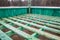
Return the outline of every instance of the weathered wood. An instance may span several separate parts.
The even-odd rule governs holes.
[[[11,30],[20,36],[21,36],[29,40],[40,40],[36,38],[20,30],[19,30],[16,28],[10,25],[5,23],[6,22],[0,21],[0,23],[6,27],[7,28]]]
[[[13,40],[11,38],[2,31],[0,29],[0,39],[3,40]]]
[[[33,25],[39,28],[42,28],[49,31],[60,34],[60,30],[55,29],[48,27],[40,25],[33,23],[21,20],[15,18],[11,18],[11,19],[23,22]],[[8,19],[4,19],[7,20],[8,22]]]
[[[12,23],[13,23],[19,26],[22,26],[24,28],[37,33],[44,36],[48,38],[59,40],[60,38],[60,37],[57,36],[46,32],[44,32],[40,30],[38,30],[34,28],[32,28],[26,25],[20,24],[22,23],[15,22],[11,20],[8,21]]]

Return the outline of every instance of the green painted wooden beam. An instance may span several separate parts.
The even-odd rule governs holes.
[[[0,40],[13,40],[11,38],[2,31],[0,29]]]
[[[48,24],[51,22],[47,23],[40,22],[40,20],[38,21],[37,19],[36,21],[29,19],[21,18],[17,17],[20,19],[28,21],[26,20],[31,21],[34,23],[40,23],[41,25],[41,23],[45,25],[46,26],[50,26],[55,28],[60,29],[60,26],[58,25]],[[59,24],[60,24],[60,23],[59,22]],[[56,26],[57,26],[57,27],[56,28]]]
[[[20,26],[24,27],[24,28],[37,33],[40,35],[42,35],[48,38],[59,40],[60,38],[60,37],[59,37],[55,35],[49,34],[51,33],[44,32],[40,30],[38,30],[34,28],[32,28],[26,25],[20,24],[22,23],[15,22],[11,20],[8,20],[8,21],[17,25]]]
[[[32,22],[34,20],[31,19],[35,18],[37,18],[36,22],[37,21],[40,22],[38,21],[42,22],[40,21],[45,21],[45,25],[53,27],[57,27],[55,25],[51,25],[53,24],[60,25],[60,23],[55,22],[51,21],[48,21],[40,18],[39,20],[39,18],[35,17],[32,18],[28,16],[22,16],[25,17],[21,19],[25,19],[26,17],[26,20],[29,20],[30,18]],[[14,17],[17,18],[22,18],[20,16],[16,16],[18,17]],[[27,19],[27,18],[28,18],[29,19]]]
[[[49,27],[43,26],[33,23],[21,20],[15,18],[11,18],[11,19],[23,22],[33,25],[39,28],[42,28],[49,31],[60,34],[60,30],[54,29]],[[7,20],[9,19],[4,19]]]
[[[10,36],[16,33],[12,32],[14,31],[9,31],[5,33],[9,36]],[[16,28],[19,30],[21,30],[21,27]],[[32,35],[31,34],[31,36],[32,36]],[[33,35],[33,37],[34,37],[34,36]]]
[[[29,40],[40,40],[36,38],[31,36],[31,35],[28,34],[20,30],[19,30],[16,28],[10,25],[5,23],[6,22],[0,21],[0,23],[6,27],[7,28],[11,30],[20,36],[21,36]]]
[[[0,30],[7,28],[1,25],[0,28]]]
[[[60,17],[50,16],[43,15],[35,14],[36,15],[32,14],[31,15],[30,17],[42,18],[42,19],[47,20],[53,21],[57,22],[55,21],[60,22],[59,19],[60,21],[59,17],[60,19]]]
[[[38,38],[39,36],[39,34],[38,33],[34,33],[31,35]],[[38,30],[44,31],[43,28],[41,28]]]
[[[24,16],[24,18],[33,19],[35,18],[37,21],[44,21],[48,23],[50,23],[59,24],[60,26],[60,23],[59,23],[55,21],[43,19],[45,17],[41,18],[37,16],[33,16],[29,17],[30,16]],[[56,17],[52,17],[57,19],[58,18],[60,18],[58,17],[56,18]],[[17,17],[19,17],[18,15]],[[21,18],[21,17],[20,16],[20,18]]]
[[[40,20],[41,19],[45,21],[50,21],[51,23],[53,23],[55,22],[58,23],[59,21],[54,21],[54,20],[57,19],[56,17],[53,17],[53,18],[55,18],[54,20],[51,20],[52,19],[52,16],[50,20],[47,20],[47,19],[43,19],[39,17],[34,17],[34,16],[31,17],[36,18],[37,20]],[[50,18],[49,16],[48,18]],[[43,18],[44,18],[44,17]],[[59,17],[58,18],[59,18]]]
[[[60,22],[59,19],[60,21],[59,17],[52,16],[40,15],[36,14],[36,15],[31,14],[30,18],[31,17],[35,18],[33,17],[37,18],[41,18],[45,20],[53,21],[56,22]]]
[[[11,31],[9,31],[5,33],[9,36],[12,36],[13,34],[17,34],[15,33],[14,32],[10,30]],[[23,31],[21,28],[22,27],[18,27],[17,29]]]
[[[28,17],[28,19],[33,19],[35,18],[36,20],[37,21],[41,21],[39,22],[44,21],[45,23],[54,24],[60,25],[60,23],[53,21],[50,20],[49,22],[48,20],[36,17],[34,17],[32,18],[27,16],[23,18],[25,18],[27,19],[27,18]],[[18,18],[17,16],[16,18]],[[19,18],[21,18],[20,16]]]

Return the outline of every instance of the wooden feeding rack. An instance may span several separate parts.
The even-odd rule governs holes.
[[[40,15],[40,16],[33,14],[26,14],[28,15],[23,15],[11,17],[5,18],[0,19],[0,40],[15,40],[14,38],[11,38],[13,34],[14,36],[15,34],[19,36],[19,37],[23,37],[24,39],[25,40],[60,40],[60,21],[59,17],[54,17],[50,16],[52,17],[48,16]],[[24,31],[24,30],[28,30],[29,32]],[[42,36],[44,37],[46,38],[42,38]],[[6,31],[4,30],[9,29]],[[18,40],[17,37],[16,40],[17,40]],[[19,39],[19,40],[23,40],[21,39]],[[31,16],[28,16],[29,15]],[[30,34],[30,32],[31,32],[31,33]]]

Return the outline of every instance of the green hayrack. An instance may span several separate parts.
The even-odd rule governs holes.
[[[38,38],[40,34],[41,36],[43,36],[49,39],[49,40],[60,40],[60,37],[56,35],[47,32],[45,32],[45,30],[49,31],[49,32],[53,32],[53,33],[60,34],[60,21],[59,21],[60,20],[59,17],[53,17],[52,15],[51,17],[49,16],[40,15],[39,17],[38,14],[26,14],[26,15],[19,15],[20,16],[8,17],[8,18],[2,18],[2,19],[0,19],[0,38],[1,40],[13,40],[11,37],[12,35],[16,34],[26,39],[25,40],[41,40]],[[34,33],[30,35],[30,34],[29,34],[23,31],[24,30],[26,29],[33,32]],[[6,29],[6,28],[10,30],[4,33],[2,30],[4,29]],[[14,27],[14,25],[18,25],[19,27],[18,28]],[[31,27],[33,25],[35,27],[39,28],[39,29],[36,29],[36,28]],[[25,25],[24,24],[22,24],[22,22],[25,23]],[[39,25],[39,24],[42,24],[42,25]],[[43,17],[45,17],[45,19]],[[37,23],[39,23],[38,25]],[[49,17],[50,17],[50,20]],[[29,16],[29,15],[31,15]],[[47,18],[48,18],[48,19]],[[56,18],[57,18],[57,19]],[[56,19],[56,20],[55,19]],[[56,25],[55,25],[56,24]]]
[[[48,39],[49,40],[60,40],[60,8],[58,8],[54,7],[56,8],[51,7],[53,8],[47,7],[36,7],[30,6],[32,7],[1,7],[0,10],[0,40],[15,40],[12,38],[11,37],[16,34],[20,37],[24,38],[24,40],[41,40],[41,38],[38,38],[42,36]],[[31,34],[30,34],[24,31],[24,30],[28,30],[29,31],[33,33]],[[2,30],[7,29],[9,30],[5,32]],[[17,26],[16,27],[16,25],[17,25]]]

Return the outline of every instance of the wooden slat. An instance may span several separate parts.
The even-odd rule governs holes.
[[[60,34],[60,30],[55,29],[44,26],[43,26],[36,24],[29,22],[21,20],[15,18],[11,18],[11,19],[23,22],[33,25],[37,27],[42,28],[49,31]],[[5,20],[7,20],[6,18]]]
[[[41,22],[42,21],[52,24],[55,24],[60,25],[60,23],[52,21],[49,21],[41,18],[34,17],[32,18],[27,18],[30,19],[34,19],[35,18],[36,20]]]
[[[13,40],[8,36],[4,33],[4,32],[0,30],[0,39],[3,40]]]
[[[52,21],[56,22],[60,22],[60,18],[59,20],[60,17],[50,16],[44,15],[34,14],[36,15],[32,14],[31,14],[30,18],[31,17],[43,18],[43,19]]]
[[[6,20],[8,21],[15,24],[15,25],[22,26],[24,28],[37,33],[44,36],[48,38],[59,40],[60,38],[60,37],[57,36],[49,33],[38,30],[34,28],[32,28],[26,25],[20,24],[22,23],[15,22],[11,20]]]
[[[20,36],[21,36],[30,40],[40,40],[36,38],[31,36],[31,35],[28,34],[20,30],[19,30],[16,28],[10,25],[5,23],[2,21],[0,21],[0,23],[6,27],[7,28],[11,30]]]
[[[0,28],[0,30],[5,29],[5,27],[1,25]]]
[[[60,29],[60,26],[59,25],[55,25],[47,23],[45,23],[38,21],[33,20],[29,19],[26,19],[22,18],[22,19],[28,21],[26,20],[31,21],[37,23],[38,23],[49,26],[55,28]]]
[[[26,20],[31,19],[34,19],[35,18],[35,22],[36,21],[42,22],[43,21],[48,24],[48,23],[52,25],[53,24],[60,25],[60,23],[52,21],[48,21],[44,19],[35,17],[32,17],[34,18],[28,17],[26,17],[22,18],[18,16],[18,17],[15,18],[21,18],[22,19],[26,18]],[[28,18],[29,19],[27,19],[27,18]]]

